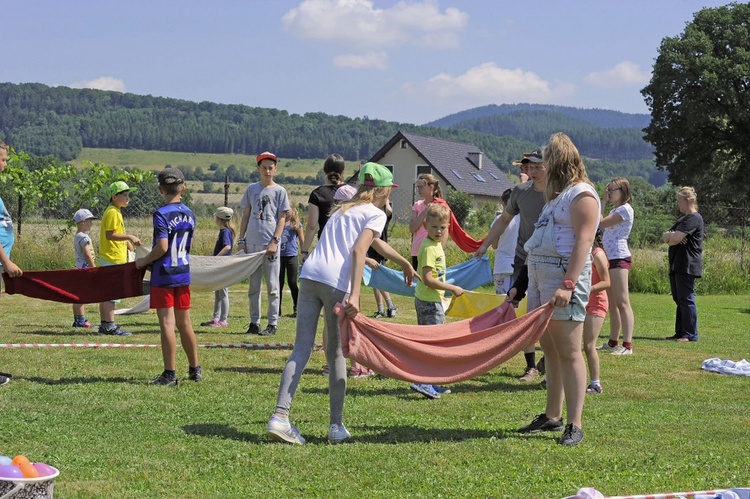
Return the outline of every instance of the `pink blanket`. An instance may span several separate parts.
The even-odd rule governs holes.
[[[24,271],[21,277],[10,278],[6,273],[2,274],[8,294],[20,294],[30,297],[65,303],[77,303],[81,304],[94,303],[130,297],[143,295],[143,280],[145,269],[136,269],[135,262],[126,264],[80,269],[72,269],[41,271]]]
[[[337,304],[342,345],[344,355],[386,376],[410,382],[437,384],[451,383],[470,379],[487,372],[512,357],[530,343],[538,341],[545,331],[554,308],[549,303],[515,320],[515,311],[508,302],[498,307],[472,319],[441,325],[421,326],[397,324],[368,318],[361,314],[351,319],[346,317],[341,306]]]

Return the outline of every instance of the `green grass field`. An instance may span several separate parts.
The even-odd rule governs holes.
[[[636,321],[633,357],[601,356],[604,394],[587,396],[584,412],[585,442],[572,449],[555,444],[556,435],[521,436],[514,431],[543,410],[545,394],[537,384],[525,385],[516,380],[524,368],[521,356],[473,380],[452,385],[453,393],[433,402],[409,391],[407,383],[386,379],[356,379],[349,382],[344,419],[353,436],[350,443],[333,447],[326,442],[328,418],[327,379],[320,374],[324,356],[316,351],[302,379],[292,411],[292,420],[309,440],[305,447],[266,442],[265,425],[274,407],[281,372],[288,350],[199,349],[205,379],[200,385],[183,380],[178,388],[152,387],[145,383],[163,369],[158,348],[0,348],[0,371],[13,373],[14,381],[0,389],[0,455],[26,454],[32,461],[44,461],[62,470],[55,484],[55,497],[358,497],[464,497],[555,498],[573,494],[588,485],[610,495],[750,486],[747,452],[747,430],[750,424],[748,379],[707,373],[699,369],[704,358],[741,359],[750,352],[750,302],[747,296],[699,296],[701,341],[690,345],[661,340],[671,333],[674,310],[668,295],[632,295]],[[112,342],[90,331],[72,330],[71,306],[10,295],[0,296],[0,343]],[[201,344],[255,342],[260,338],[243,335],[248,320],[246,286],[232,286],[229,329],[196,328]],[[159,338],[156,315],[151,313],[119,319],[135,335],[115,341],[157,345]],[[208,319],[213,305],[213,293],[196,293],[193,297],[193,323]],[[399,313],[394,322],[416,323],[411,299],[398,298]],[[295,319],[283,317],[274,342],[293,342]],[[186,378],[185,354],[178,350],[178,376]],[[366,294],[362,311],[371,315],[375,309],[371,294]],[[86,307],[92,322],[98,317],[96,306]],[[285,313],[290,311],[291,297],[284,295]]]
[[[233,164],[239,167],[244,166],[254,169],[256,165],[255,156],[234,154],[191,153],[126,149],[83,148],[77,159],[71,162],[78,167],[82,166],[87,162],[100,163],[122,167],[132,167],[144,170],[161,170],[168,164],[178,168],[188,166],[193,168],[200,167],[204,172],[208,171],[211,164],[216,163],[224,169]],[[324,158],[320,159],[307,159],[279,157],[278,172],[290,176],[315,176],[323,167]]]

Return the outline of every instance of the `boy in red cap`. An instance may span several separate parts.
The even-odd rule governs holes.
[[[286,214],[290,206],[286,190],[274,182],[273,178],[277,170],[277,156],[267,151],[257,156],[257,167],[260,174],[260,181],[252,184],[248,187],[240,203],[244,210],[239,230],[238,248],[246,253],[265,251],[266,255],[262,265],[249,277],[249,303],[250,321],[247,334],[259,334],[263,336],[276,335],[280,302],[280,287],[279,283],[280,267],[279,245],[285,224]],[[268,299],[267,317],[269,322],[264,330],[260,330],[261,287],[263,273],[265,275]]]

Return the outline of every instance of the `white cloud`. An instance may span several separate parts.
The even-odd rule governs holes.
[[[455,8],[448,8],[441,12],[437,0],[424,0],[416,2],[400,2],[387,9],[375,8],[373,0],[303,0],[299,5],[282,16],[282,23],[288,32],[303,39],[354,49],[369,51],[408,44],[438,49],[457,47],[460,43],[460,34],[464,29],[468,21],[468,14]]]
[[[363,54],[355,54],[339,55],[333,59],[333,65],[339,68],[362,69],[384,70],[388,68],[388,54],[380,50],[380,52],[370,52]]]
[[[418,97],[438,104],[443,103],[459,109],[484,105],[520,102],[539,103],[550,103],[567,98],[574,92],[574,87],[566,83],[552,83],[543,79],[535,73],[518,68],[514,69],[499,68],[494,62],[488,62],[469,69],[463,74],[456,76],[445,73],[439,74],[422,83],[408,83],[401,88],[401,93],[408,98]]]
[[[102,77],[91,80],[75,82],[67,86],[71,88],[83,88],[96,89],[110,91],[125,92],[126,87],[124,81],[113,77]]]
[[[607,70],[588,74],[585,78],[587,82],[593,85],[605,88],[613,88],[627,86],[645,85],[651,79],[651,73],[648,71],[642,71],[638,65],[630,61],[624,61]]]

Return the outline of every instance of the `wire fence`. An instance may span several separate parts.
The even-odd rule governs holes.
[[[56,233],[65,233],[75,229],[72,218],[74,212],[81,207],[90,208],[95,215],[100,216],[106,207],[106,194],[100,196],[97,206],[81,206],[74,198],[62,201],[41,199],[29,204],[6,184],[0,191],[2,197],[16,225],[16,233],[22,233],[26,224],[31,225],[35,231],[43,226],[47,236],[54,237]],[[706,238],[725,240],[728,249],[740,263],[741,268],[746,268],[748,260],[748,226],[750,222],[750,207],[746,204],[735,206],[728,204],[701,204],[699,208],[706,224]],[[185,201],[206,226],[213,228],[213,214],[218,206],[227,206],[235,210],[235,218],[238,223],[242,216],[243,208],[239,205],[248,184],[232,182],[227,178],[224,183],[188,182]],[[661,234],[673,225],[679,216],[675,203],[662,201],[640,202],[636,200],[634,205],[635,221],[628,244],[634,248],[652,248],[662,246]],[[455,215],[466,231],[477,238],[484,237],[500,208],[499,204],[485,201],[478,201],[463,193],[449,190],[445,195]],[[152,212],[164,202],[155,185],[145,181],[132,195],[130,205],[123,209],[124,218],[138,225],[149,226]],[[394,215],[391,227],[408,224],[413,203],[419,199],[411,185],[405,185],[392,190],[391,199],[394,206]],[[313,185],[296,184],[286,186],[292,205],[299,211],[302,221],[306,216],[308,196],[317,186]]]

